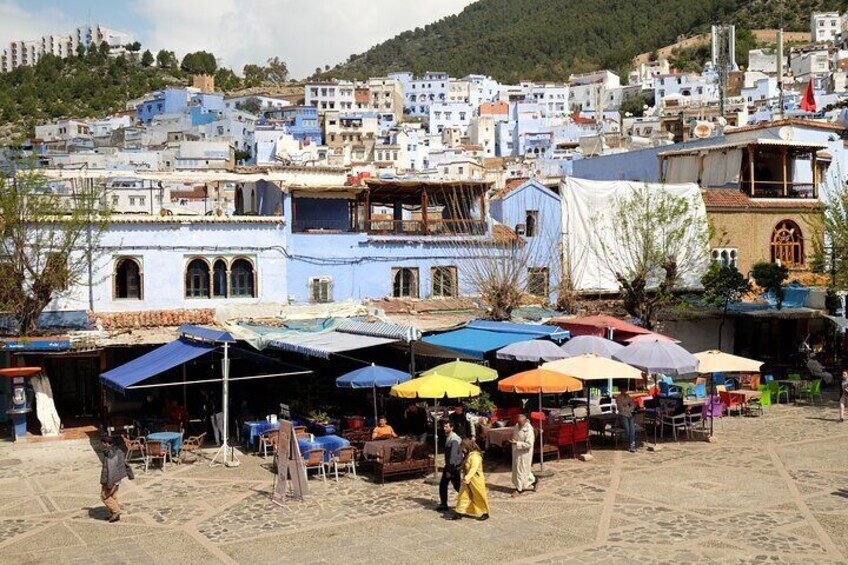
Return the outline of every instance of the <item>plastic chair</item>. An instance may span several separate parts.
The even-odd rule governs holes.
[[[769,389],[770,394],[773,400],[778,404],[780,403],[780,394],[785,395],[786,403],[790,402],[789,401],[789,391],[788,387],[782,386],[776,381],[770,381],[767,385]]]
[[[200,451],[205,442],[206,432],[205,432],[197,436],[190,436],[183,441],[180,447],[179,459],[182,461],[187,453],[191,453],[194,457],[195,462],[200,456]]]
[[[789,373],[787,376],[787,380],[796,381],[800,381],[801,379],[801,374],[799,373]]]
[[[811,402],[814,402],[815,397],[818,396],[820,401],[822,400],[821,385],[822,381],[821,379],[817,379],[810,382],[809,385],[802,393],[808,396]]]
[[[774,376],[771,374],[766,374],[764,377],[765,383],[768,383],[774,381]]]
[[[748,403],[748,411],[749,415],[757,411],[760,415],[764,415],[764,407],[771,405],[771,393],[767,386],[760,386],[759,389],[761,394],[760,398],[752,398]]]
[[[665,396],[678,396],[682,394],[682,389],[678,386],[669,383],[664,380],[659,383],[660,393]]]
[[[724,415],[725,406],[721,401],[719,397],[715,395],[709,398],[702,408],[702,419],[722,419]]]
[[[161,468],[164,473],[166,460],[171,459],[170,443],[156,440],[151,440],[146,442],[146,453],[145,472],[150,463],[157,459],[161,460]]]
[[[134,461],[144,463],[146,472],[147,469],[147,463],[146,450],[144,440],[144,438],[140,437],[131,440],[128,436],[123,435],[121,436],[127,451],[126,456],[126,461],[129,463]]]
[[[726,391],[719,391],[719,397],[721,401],[726,407],[729,416],[733,408],[736,408],[739,414],[742,415],[743,405],[741,398]]]
[[[694,397],[698,399],[707,398],[706,387],[704,383],[699,383],[694,386],[689,388],[686,393],[686,396]]]
[[[264,459],[267,459],[269,447],[272,455],[276,452],[278,437],[278,432],[274,431],[266,431],[258,436],[257,453],[261,451]]]

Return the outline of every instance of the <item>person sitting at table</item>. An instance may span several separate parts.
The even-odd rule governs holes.
[[[428,424],[426,411],[421,409],[417,403],[413,403],[407,410],[405,416],[407,429],[412,439],[418,442],[425,442],[427,437],[427,432]]]
[[[187,410],[179,404],[177,400],[173,400],[168,410],[168,417],[173,424],[179,424],[184,429],[189,420],[189,416]]]
[[[398,437],[391,425],[388,425],[385,417],[380,417],[378,420],[378,424],[372,431],[372,440],[378,440],[396,438]]]
[[[464,407],[461,405],[457,405],[449,416],[449,420],[455,433],[462,439],[472,438],[475,436],[475,432],[474,428],[469,421],[467,416],[464,412]]]

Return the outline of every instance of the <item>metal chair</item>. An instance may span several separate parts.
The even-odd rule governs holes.
[[[197,436],[190,436],[183,441],[180,447],[179,460],[182,461],[186,453],[190,453],[194,455],[195,461],[199,459],[200,455],[200,451],[204,444],[207,433],[205,432]]]
[[[328,471],[331,466],[333,467],[335,475],[335,480],[338,481],[338,475],[340,467],[348,471],[352,472],[354,478],[356,478],[356,469],[355,465],[356,457],[356,449],[353,447],[343,447],[338,449],[328,462],[326,464]]]
[[[157,440],[150,440],[145,443],[146,453],[145,472],[152,461],[160,458],[161,462],[161,468],[164,473],[166,461],[171,458],[170,443],[164,442]]]
[[[131,440],[128,436],[123,435],[121,436],[127,451],[126,456],[126,460],[128,463],[133,462],[142,462],[145,466],[145,472],[147,469],[147,462],[146,449],[143,437],[139,437]],[[138,455],[134,459],[134,454]]]
[[[319,448],[309,450],[304,453],[304,465],[308,476],[308,470],[317,470],[321,477],[326,482],[325,454],[325,450]]]

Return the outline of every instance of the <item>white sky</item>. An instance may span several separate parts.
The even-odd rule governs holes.
[[[403,31],[427,24],[460,11],[474,0],[132,0],[0,0],[0,46],[14,39],[33,39],[50,32],[66,32],[89,21],[133,33],[145,46],[152,49],[169,48],[181,56],[188,51],[205,50],[214,52],[223,65],[240,72],[245,63],[264,63],[269,57],[278,56],[287,62],[293,77],[300,78],[312,73],[316,67],[339,62]]]

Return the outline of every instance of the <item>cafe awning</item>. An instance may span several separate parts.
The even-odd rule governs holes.
[[[277,349],[327,359],[333,354],[356,350],[395,342],[400,340],[389,338],[361,335],[335,331],[318,333],[307,333],[289,336],[284,338],[271,341],[267,346]]]
[[[422,341],[426,343],[457,351],[468,355],[476,359],[482,359],[488,353],[514,343],[531,339],[527,334],[490,331],[467,327],[452,331],[424,337]]]
[[[111,370],[101,374],[100,379],[102,383],[119,392],[125,393],[128,388],[145,380],[177,367],[187,362],[212,352],[218,348],[218,344],[195,341],[182,337],[174,341],[159,347],[142,356]]]

